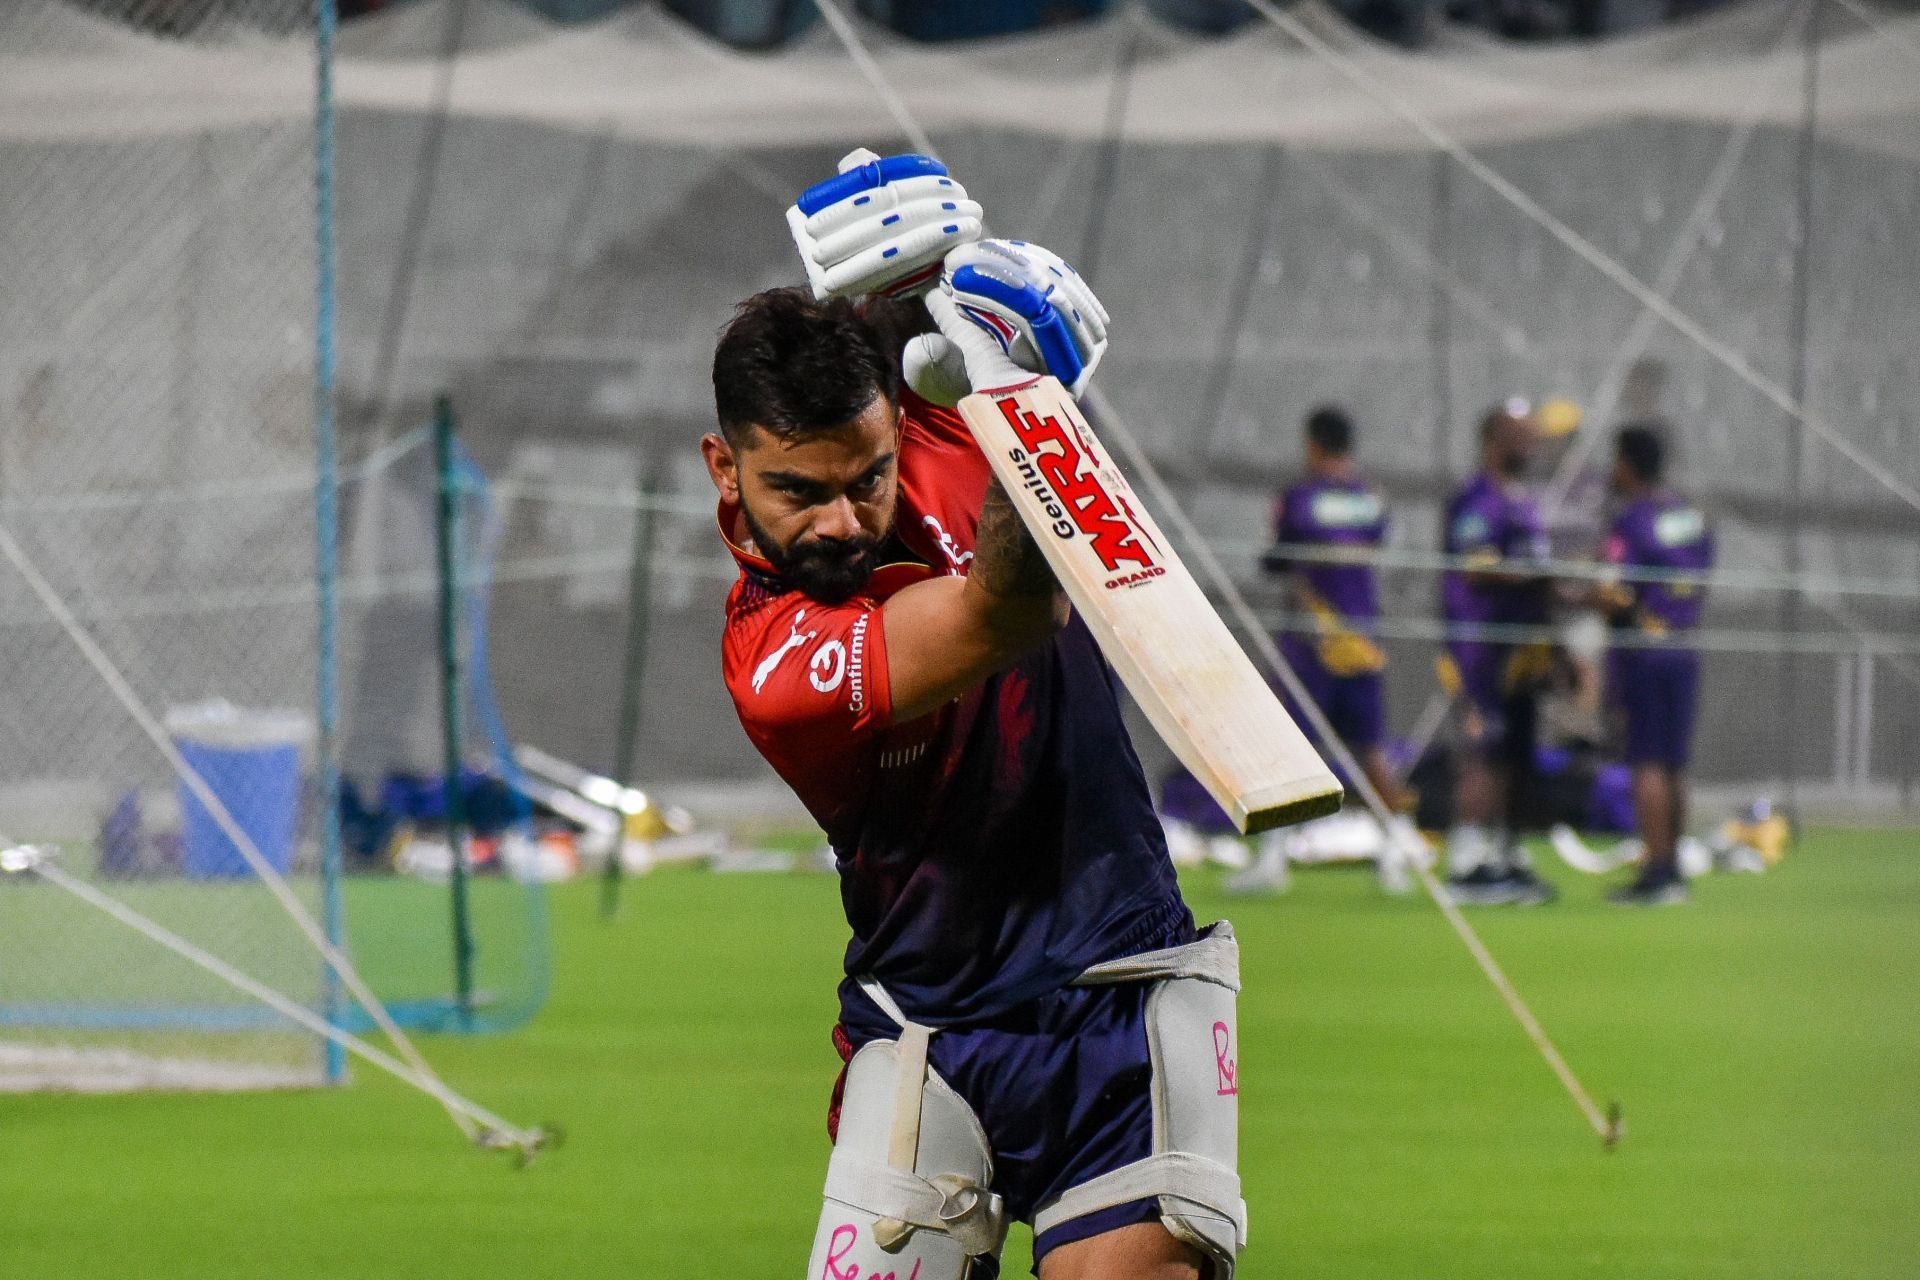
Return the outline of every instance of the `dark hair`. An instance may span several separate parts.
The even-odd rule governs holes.
[[[1629,423],[1620,429],[1616,443],[1616,455],[1632,474],[1644,484],[1656,484],[1661,480],[1665,463],[1664,428],[1662,424],[1650,421]]]
[[[1496,434],[1504,430],[1509,423],[1525,421],[1532,414],[1532,406],[1526,401],[1516,397],[1491,407],[1482,417],[1479,424],[1479,439],[1483,444],[1495,438]]]
[[[1305,431],[1308,440],[1328,453],[1339,456],[1351,453],[1354,428],[1351,419],[1343,409],[1333,405],[1322,405],[1311,411],[1305,422]]]
[[[754,295],[741,303],[719,337],[712,370],[716,410],[721,432],[734,445],[755,427],[787,438],[841,426],[858,416],[878,395],[897,400],[898,362],[889,342],[845,299],[816,300],[803,288],[777,288]]]
[[[859,306],[860,315],[874,334],[883,354],[888,356],[892,367],[898,368],[904,348],[913,336],[938,332],[937,324],[920,298],[894,298],[881,295],[871,295]]]

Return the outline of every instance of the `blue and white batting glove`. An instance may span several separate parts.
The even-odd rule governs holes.
[[[913,339],[903,356],[903,368],[909,384],[918,394],[937,403],[953,404],[968,391],[1005,386],[1038,374],[1052,374],[1077,398],[1084,391],[1107,347],[1109,315],[1081,276],[1069,265],[1045,248],[1019,241],[985,240],[949,252],[938,290],[926,300],[942,333]],[[982,335],[990,339],[1000,361],[988,361],[977,339]],[[1008,378],[1009,368],[1020,376]]]
[[[816,298],[868,295],[911,296],[934,286],[948,251],[978,239],[982,233],[981,209],[938,161],[918,154],[882,158],[864,147],[841,159],[839,175],[807,189],[787,212],[787,220]]]

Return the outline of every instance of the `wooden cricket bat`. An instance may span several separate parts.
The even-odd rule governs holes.
[[[960,401],[960,411],[1058,579],[1122,680],[1167,745],[1246,834],[1329,814],[1341,807],[1343,789],[1245,654],[1097,439],[1070,394],[1051,376],[1014,390],[973,394]]]

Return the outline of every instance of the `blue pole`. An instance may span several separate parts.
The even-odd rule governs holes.
[[[461,1029],[472,1029],[474,945],[469,900],[462,779],[464,736],[461,713],[462,665],[459,642],[458,600],[461,577],[457,546],[460,486],[454,443],[454,414],[450,398],[443,393],[435,401],[434,438],[438,498],[436,525],[443,744],[445,772],[444,793],[447,844],[451,855],[450,874],[455,989]]]
[[[345,947],[341,833],[339,807],[337,636],[338,490],[336,424],[336,324],[333,59],[337,24],[335,0],[315,0],[316,78],[314,169],[316,221],[316,259],[315,434],[317,463],[315,505],[318,636],[316,705],[318,786],[320,795],[322,909],[325,934],[337,950]],[[324,1015],[331,1024],[342,1026],[345,1012],[338,975],[328,965],[323,976]],[[325,1045],[325,1078],[330,1085],[344,1082],[346,1074],[345,1051],[330,1040]]]

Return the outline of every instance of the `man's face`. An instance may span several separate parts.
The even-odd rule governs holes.
[[[1499,475],[1509,479],[1516,479],[1523,475],[1534,452],[1538,437],[1533,421],[1528,417],[1507,415],[1498,419],[1490,429],[1486,444],[1488,465]]]
[[[756,548],[790,585],[822,603],[839,603],[858,593],[878,566],[879,547],[892,528],[897,494],[899,409],[883,396],[877,396],[861,413],[844,425],[790,441],[756,428],[735,449],[717,434],[704,437],[702,446],[710,474],[723,498],[739,504]]]

